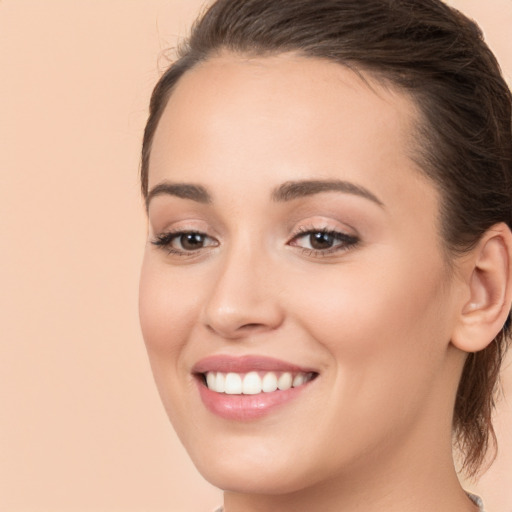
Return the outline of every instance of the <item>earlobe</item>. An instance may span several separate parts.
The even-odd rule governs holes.
[[[452,344],[461,350],[468,352],[475,352],[483,349],[492,341],[502,328],[510,311],[512,299],[512,234],[507,224],[501,223],[489,229],[483,236],[477,245],[471,252],[471,257],[467,260],[468,268],[465,285],[467,288],[469,297],[462,306],[457,325],[452,336]]]

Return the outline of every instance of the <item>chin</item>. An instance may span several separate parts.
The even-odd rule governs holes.
[[[321,472],[317,471],[310,474],[302,468],[300,461],[303,457],[298,458],[297,454],[301,452],[300,448],[286,450],[286,453],[253,438],[251,449],[237,447],[235,443],[225,443],[232,444],[230,448],[214,450],[203,447],[196,447],[188,452],[192,460],[198,470],[205,479],[214,486],[223,490],[237,493],[252,494],[274,495],[292,493],[312,484],[314,479]]]
[[[199,471],[206,480],[216,487],[225,491],[244,494],[275,495],[292,493],[312,484],[311,479],[303,474],[298,474],[294,471],[290,471],[290,463],[283,467],[276,467],[269,464],[239,465],[236,460],[224,461],[205,467],[201,464],[195,464]]]

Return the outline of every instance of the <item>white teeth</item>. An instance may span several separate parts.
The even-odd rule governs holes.
[[[262,382],[257,372],[251,372],[246,374],[244,378],[243,377],[242,390],[243,394],[258,394],[262,392],[261,386]]]
[[[227,373],[225,380],[225,394],[242,394],[242,379],[240,375],[236,373]]]
[[[277,390],[277,376],[272,372],[270,372],[265,374],[262,380],[262,390],[265,392],[272,392]]]
[[[213,389],[220,393],[226,392],[225,391],[225,374],[219,372],[219,373],[216,374],[215,382],[215,386],[209,389]],[[210,387],[209,384],[208,387]]]
[[[216,374],[212,372],[208,372],[206,375],[206,377],[207,387],[210,389],[217,389],[216,382]]]
[[[297,387],[305,383],[305,375],[303,374],[298,374],[294,377],[292,385],[293,387]]]
[[[275,372],[262,372],[252,371],[245,374],[214,372],[208,372],[205,374],[206,384],[209,389],[218,393],[224,393],[232,395],[255,395],[263,392],[268,393],[278,390],[283,391],[300,386],[308,382],[313,378],[313,374],[309,373],[298,373],[294,375],[290,372],[284,372],[276,374]]]
[[[286,390],[291,388],[292,386],[292,377],[291,373],[287,372],[285,372],[279,377],[278,382],[278,386],[279,390]]]

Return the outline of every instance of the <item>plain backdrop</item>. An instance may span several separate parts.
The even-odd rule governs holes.
[[[178,37],[184,35],[203,2],[194,0],[0,0],[0,508],[1,512],[207,512],[222,500],[219,492],[203,481],[191,464],[167,421],[154,387],[138,325],[137,302],[138,271],[145,241],[145,218],[139,194],[138,173],[139,148],[151,89],[166,63],[162,51],[175,45]],[[497,420],[501,452],[493,468],[476,484],[466,484],[484,497],[489,512],[512,512],[512,407],[505,397],[500,403]],[[450,2],[479,21],[512,84],[511,0],[454,0]],[[504,374],[506,393],[512,398],[512,365]]]

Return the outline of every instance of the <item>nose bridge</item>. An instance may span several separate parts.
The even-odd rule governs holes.
[[[218,276],[215,280],[204,308],[204,322],[207,327],[223,337],[232,338],[242,337],[253,332],[276,328],[282,322],[282,315],[275,291],[275,282],[272,277],[272,267],[268,253],[264,250],[264,245],[261,241],[257,242],[247,232],[236,237],[224,250],[219,259]]]

